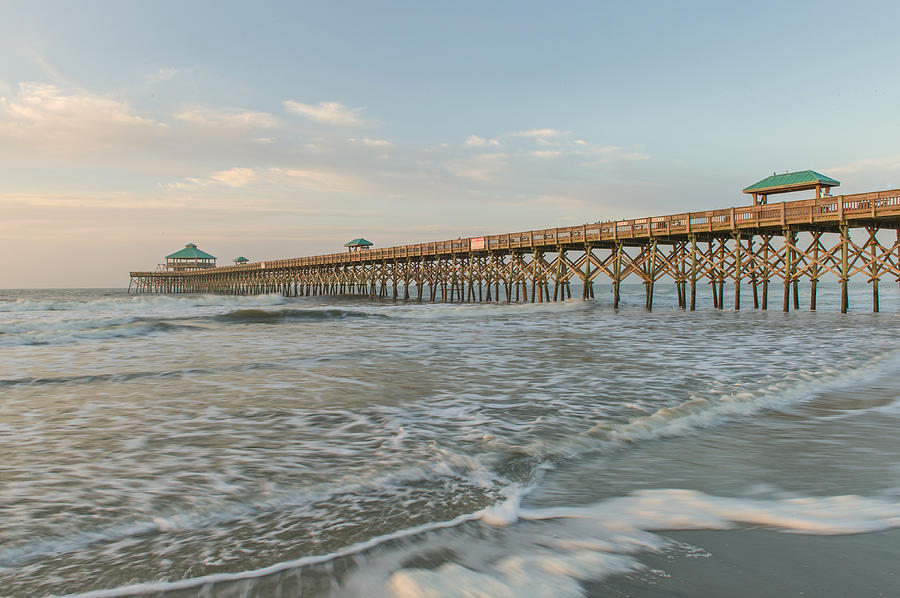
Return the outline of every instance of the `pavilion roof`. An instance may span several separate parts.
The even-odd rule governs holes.
[[[240,263],[244,263],[249,262],[248,258],[247,258],[243,256],[240,256],[236,258],[235,257],[234,262]]]
[[[366,247],[375,245],[373,243],[363,238],[357,238],[344,244],[345,247],[357,247],[364,246]]]
[[[196,245],[192,243],[188,243],[185,248],[166,256],[166,259],[217,259],[216,257],[203,251],[198,249]]]
[[[743,193],[770,194],[811,189],[819,185],[826,187],[834,187],[839,186],[840,182],[815,171],[809,170],[781,174],[774,174],[744,189]]]

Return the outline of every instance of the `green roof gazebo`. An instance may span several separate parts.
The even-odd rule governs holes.
[[[236,265],[241,265],[249,262],[248,258],[247,258],[243,256],[239,256],[232,261]]]
[[[744,189],[742,193],[753,194],[753,205],[766,205],[768,195],[798,191],[815,189],[817,198],[822,197],[823,189],[827,196],[831,188],[839,186],[841,182],[811,170],[780,174],[774,174]]]
[[[196,245],[192,243],[188,243],[184,248],[176,252],[166,256],[166,268],[169,270],[175,270],[179,271],[188,270],[194,270],[215,267],[216,257],[198,249]]]
[[[353,251],[364,250],[368,249],[374,245],[373,243],[363,238],[357,238],[344,244],[351,252]]]

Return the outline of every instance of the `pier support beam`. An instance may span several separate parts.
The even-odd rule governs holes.
[[[617,241],[615,249],[614,276],[613,284],[614,288],[614,308],[618,310],[620,299],[620,292],[621,272],[623,245],[621,241]]]
[[[795,263],[794,240],[793,231],[788,228],[783,229],[784,243],[784,261],[783,265],[784,283],[784,289],[783,312],[790,312],[790,307],[791,284],[793,281],[794,267]]]
[[[654,286],[656,275],[657,241],[655,239],[650,242],[649,249],[650,252],[648,268],[645,272],[647,278],[645,282],[646,298],[645,306],[648,311],[652,311],[653,304]]]
[[[696,293],[697,271],[697,243],[695,235],[691,235],[690,239],[691,245],[691,259],[690,282],[691,289],[690,300],[690,311],[695,311],[696,307]]]
[[[748,254],[751,260],[751,280],[753,299],[753,305],[754,309],[759,309],[759,302],[757,278],[758,262],[754,248],[754,240],[751,235],[748,239]]]
[[[812,263],[810,269],[810,311],[816,311],[817,307],[817,285],[819,278],[820,267],[819,266],[819,250],[821,246],[821,237],[822,233],[819,231],[812,231]]]
[[[762,310],[767,311],[768,303],[768,285],[771,274],[771,265],[769,259],[769,251],[771,248],[771,241],[772,235],[762,235],[764,245],[763,246],[763,270],[762,274],[763,278],[762,289]]]
[[[591,263],[592,250],[589,244],[586,243],[584,249],[585,254],[583,290],[582,297],[585,300],[593,298]]]
[[[840,225],[841,243],[841,313],[847,313],[849,309],[848,282],[849,278],[849,228],[845,222]]]
[[[879,282],[881,269],[876,252],[876,248],[880,248],[877,238],[878,227],[866,227],[868,234],[867,244],[869,245],[870,258],[868,266],[872,287],[873,313],[877,313],[880,311],[879,292]]]
[[[718,280],[718,306],[720,310],[724,310],[724,291],[726,275],[726,263],[725,261],[726,239],[722,237],[719,241],[719,263],[717,276]]]
[[[742,265],[742,253],[743,249],[742,244],[742,236],[740,232],[735,232],[733,236],[735,243],[735,259],[734,310],[738,312],[741,308],[741,296],[740,298],[742,274],[743,270]]]

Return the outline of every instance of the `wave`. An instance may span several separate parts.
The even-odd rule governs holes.
[[[586,507],[548,508],[531,510],[524,509],[519,512],[521,520],[583,519],[624,524],[632,528],[645,530],[728,529],[742,525],[759,526],[786,532],[820,535],[842,535],[874,532],[900,527],[900,504],[885,499],[846,495],[826,497],[798,497],[776,500],[754,499],[711,496],[695,490],[675,489],[650,489],[638,491],[629,496],[615,498]]]
[[[900,527],[900,503],[855,495],[768,500],[713,496],[696,490],[670,489],[645,490],[580,507],[522,509],[519,504],[525,489],[513,488],[502,503],[448,520],[424,524],[378,536],[334,552],[281,562],[259,569],[209,575],[175,581],[142,583],[69,595],[69,598],[110,598],[200,589],[207,593],[227,592],[237,582],[247,591],[253,583],[287,571],[304,569],[367,553],[343,582],[341,595],[395,597],[492,595],[496,596],[574,598],[584,596],[583,581],[598,581],[613,575],[646,568],[634,555],[648,551],[661,551],[676,544],[653,531],[693,529],[723,530],[744,526],[760,526],[779,532],[824,535],[840,535],[881,531]],[[427,552],[444,555],[437,566],[426,568],[404,565],[413,557]],[[440,536],[449,530],[467,525],[482,525],[496,530]]]
[[[786,407],[812,399],[827,391],[852,387],[862,382],[884,376],[886,371],[895,371],[900,365],[900,350],[882,352],[858,367],[850,370],[834,369],[822,371],[796,371],[797,377],[777,381],[753,390],[743,390],[695,396],[679,404],[660,408],[648,414],[644,408],[637,408],[642,414],[626,422],[613,422],[603,419],[585,432],[552,444],[531,446],[532,455],[554,462],[593,452],[615,451],[637,443],[687,435],[699,430],[725,424],[740,418]]]
[[[632,554],[648,550],[659,551],[673,544],[653,531],[695,529],[721,530],[744,526],[762,527],[780,532],[825,535],[841,535],[881,531],[900,527],[900,503],[858,496],[800,497],[783,500],[763,500],[713,496],[698,491],[679,489],[657,489],[640,491],[583,507],[519,510],[518,520],[527,526],[519,541],[508,542],[515,547],[487,564],[449,562],[431,569],[407,568],[391,573],[385,572],[387,591],[382,594],[403,598],[431,595],[466,596],[491,587],[490,596],[553,596],[558,598],[585,596],[580,582],[601,580],[613,574],[645,568]]]
[[[125,382],[136,379],[145,378],[154,378],[159,379],[190,375],[213,374],[225,371],[233,372],[235,368],[189,368],[176,370],[160,371],[147,371],[120,373],[74,375],[67,376],[20,378],[0,379],[0,388],[5,387],[32,385],[30,386],[61,384],[75,384],[114,383]],[[266,365],[248,365],[240,369],[261,369]]]
[[[858,497],[806,498],[772,501],[717,498],[686,490],[648,491],[586,507],[529,510],[520,508],[520,502],[540,480],[541,470],[572,456],[599,450],[619,450],[625,446],[661,438],[684,435],[740,417],[806,400],[825,390],[858,384],[862,378],[884,374],[884,364],[896,364],[899,352],[890,352],[849,373],[833,373],[823,378],[809,374],[792,383],[779,382],[756,391],[696,399],[615,425],[597,428],[571,445],[554,445],[527,458],[532,470],[522,486],[509,485],[509,479],[501,476],[493,455],[486,454],[478,461],[485,471],[468,470],[466,476],[478,485],[509,494],[507,499],[475,512],[371,538],[332,553],[283,562],[262,569],[163,583],[144,584],[88,593],[82,596],[123,596],[180,589],[261,577],[357,554],[394,541],[476,521],[499,529],[544,521],[586,521],[593,527],[608,521],[626,520],[633,532],[627,541],[598,555],[581,550],[568,555],[546,554],[540,557],[557,562],[562,569],[583,571],[567,580],[554,578],[530,579],[525,586],[498,571],[472,573],[454,565],[427,571],[407,570],[390,579],[386,595],[407,596],[421,595],[457,584],[498,588],[496,595],[525,595],[525,587],[578,587],[573,580],[586,579],[640,567],[640,563],[622,555],[664,544],[658,537],[647,534],[647,530],[693,528],[724,529],[738,525],[763,525],[784,531],[825,534],[857,533],[900,526],[900,507],[894,503]],[[214,511],[178,514],[81,538],[81,543],[106,542],[123,535],[203,528],[253,513],[280,508],[281,498],[258,504],[234,504]],[[457,475],[445,469],[446,459],[418,469],[362,482],[357,492],[371,495],[376,489],[407,480]],[[528,559],[547,548],[543,543],[505,562],[527,564],[527,569],[539,570],[547,566]],[[573,544],[609,546],[610,538],[568,538]],[[319,499],[349,493],[349,487],[343,485],[320,489]],[[284,495],[285,504],[297,504],[298,497],[293,490]],[[49,548],[32,546],[27,552],[34,555]],[[59,540],[47,545],[53,550],[59,550]],[[315,502],[306,495],[301,500],[305,503]]]
[[[284,304],[288,299],[281,295],[273,294],[271,295],[245,296],[221,295],[189,295],[181,296],[159,295],[135,295],[122,297],[88,300],[30,300],[20,299],[9,302],[0,302],[0,312],[60,311],[90,309],[103,309],[123,307],[141,307],[171,306],[186,307],[229,306],[251,305],[270,306]]]
[[[299,309],[289,308],[287,309],[268,310],[258,309],[240,309],[211,317],[213,320],[232,323],[275,323],[283,321],[315,321],[342,320],[354,318],[389,318],[387,315],[370,312],[339,309]]]
[[[309,506],[335,503],[337,498],[379,492],[391,491],[398,494],[405,488],[415,486],[423,494],[429,482],[436,482],[440,487],[433,487],[436,500],[448,493],[442,482],[452,478],[457,486],[472,489],[480,493],[484,504],[490,504],[506,491],[504,487],[510,483],[496,475],[480,460],[442,450],[435,460],[414,463],[394,471],[353,474],[327,482],[321,482],[312,487],[283,486],[262,496],[240,500],[215,498],[193,509],[170,512],[147,513],[142,517],[93,529],[73,528],[56,536],[31,539],[21,544],[0,547],[0,568],[20,566],[42,556],[75,553],[91,545],[115,543],[140,536],[162,533],[181,532],[193,533],[206,529],[212,529],[235,522],[246,523],[257,517],[268,517],[277,512],[296,514]],[[472,513],[461,517],[475,517]]]
[[[45,345],[65,344],[88,340],[104,340],[141,337],[157,333],[173,332],[193,327],[187,325],[177,324],[150,318],[125,318],[109,319],[105,318],[97,320],[76,320],[35,323],[28,325],[3,326],[7,330],[0,330],[0,346]]]
[[[386,543],[416,536],[429,532],[456,527],[465,523],[493,517],[498,507],[494,506],[471,513],[465,513],[447,521],[431,522],[381,535],[359,542],[340,550],[320,555],[312,555],[274,564],[264,568],[233,573],[222,573],[168,582],[152,582],[135,584],[119,588],[89,591],[84,593],[70,594],[65,598],[96,598],[126,596],[181,590],[219,583],[262,578],[282,571],[330,562],[340,558],[359,554]],[[518,494],[506,500],[518,503]],[[143,529],[147,526],[135,526],[133,532]]]

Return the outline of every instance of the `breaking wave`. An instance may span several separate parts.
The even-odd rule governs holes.
[[[214,316],[214,320],[232,323],[276,323],[284,321],[313,321],[344,320],[354,318],[389,318],[387,315],[369,312],[338,309],[298,309],[288,308],[286,309],[267,310],[259,309],[241,309]]]
[[[192,327],[186,325],[173,323],[151,318],[127,317],[123,318],[111,318],[46,321],[37,323],[23,322],[8,322],[0,325],[0,346],[66,344],[87,340],[106,340],[139,337],[160,333],[173,332]]]
[[[586,595],[582,583],[644,568],[638,557],[641,552],[671,549],[675,543],[653,532],[692,529],[722,530],[743,526],[759,526],[786,533],[837,535],[881,531],[900,527],[900,503],[884,499],[857,496],[801,497],[773,500],[722,497],[684,489],[644,490],[581,507],[521,509],[522,489],[513,489],[506,500],[496,505],[444,521],[425,524],[371,538],[338,551],[286,561],[260,569],[211,575],[169,582],[152,582],[70,595],[82,598],[108,598],[202,588],[207,595],[238,589],[252,590],[253,584],[289,571],[319,566],[366,553],[341,584],[339,595],[396,598],[486,596],[576,598]],[[432,555],[430,566],[409,566],[410,559],[425,552]],[[454,527],[484,526],[483,532],[453,533]]]
[[[270,306],[284,304],[288,299],[280,295],[271,295],[248,296],[198,295],[177,296],[159,295],[151,296],[145,295],[87,300],[37,300],[19,299],[15,301],[0,302],[0,312],[21,312],[86,310],[118,308],[181,307],[233,306],[249,305]]]

